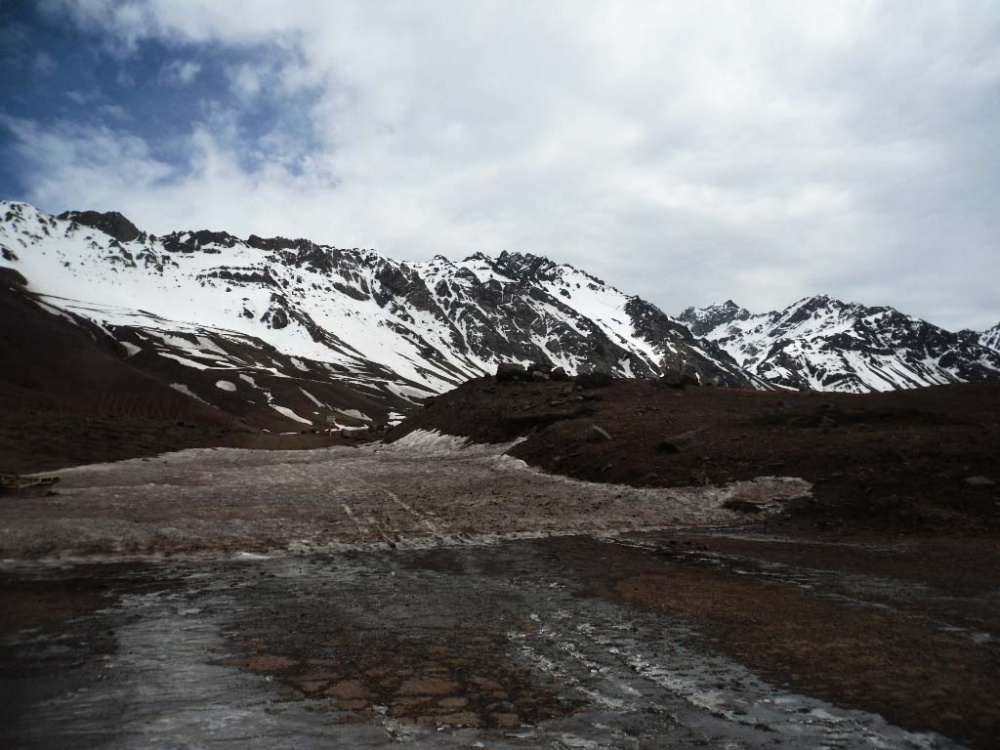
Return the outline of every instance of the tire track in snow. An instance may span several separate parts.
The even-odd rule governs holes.
[[[394,503],[408,512],[434,536],[439,539],[445,540],[446,536],[439,528],[448,525],[433,513],[429,511],[417,511],[410,505],[404,501],[397,495],[388,489],[382,488],[385,493]]]
[[[370,532],[368,528],[361,523],[351,508],[349,504],[343,502],[342,507],[348,517],[356,526],[359,532],[363,536],[368,536]]]

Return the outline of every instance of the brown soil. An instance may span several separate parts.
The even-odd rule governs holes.
[[[0,414],[0,473],[29,473],[49,471],[73,466],[151,456],[189,448],[226,447],[276,450],[309,449],[354,443],[339,436],[316,432],[305,432],[286,435],[253,431],[204,422],[134,417],[88,416],[60,411],[37,411]]]
[[[616,381],[607,388],[584,390],[572,383],[499,383],[480,378],[438,398],[422,412],[389,433],[392,441],[415,429],[435,430],[491,443],[527,437],[509,453],[548,471],[587,480],[641,486],[676,486],[723,483],[765,475],[798,476],[814,483],[814,498],[789,510],[779,521],[786,530],[798,529],[885,533],[934,532],[993,535],[1000,527],[1000,384],[970,384],[876,394],[794,394],[718,388],[669,389],[656,381]]]
[[[898,613],[862,606],[846,612],[844,607],[802,591],[742,580],[731,573],[678,570],[665,574],[639,576],[621,581],[617,589],[626,601],[693,619],[718,647],[776,684],[790,683],[812,695],[847,705],[863,705],[897,723],[912,723],[915,716],[925,716],[924,725],[959,740],[991,735],[998,729],[994,708],[997,672],[1000,667],[1000,648],[979,646],[962,635],[933,629]]]

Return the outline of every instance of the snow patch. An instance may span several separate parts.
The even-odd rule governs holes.
[[[204,404],[209,404],[206,401],[190,390],[190,389],[187,385],[178,383],[171,383],[170,387],[179,392]]]
[[[305,424],[312,425],[311,421],[302,417],[297,414],[290,408],[274,404],[270,404],[272,408],[280,413],[284,416],[295,421]]]

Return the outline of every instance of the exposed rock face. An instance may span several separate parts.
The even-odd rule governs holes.
[[[788,387],[855,392],[876,391],[951,383],[1000,380],[1000,352],[988,347],[996,338],[996,328],[981,334],[969,331],[951,332],[888,307],[869,307],[820,295],[801,300],[783,310],[754,316],[731,301],[701,310],[687,309],[679,318],[730,354],[741,367],[772,383]]]
[[[677,318],[684,322],[695,336],[703,336],[722,325],[731,323],[737,320],[746,320],[751,316],[751,312],[739,306],[731,300],[727,300],[726,302],[700,309],[689,307]]]
[[[654,306],[636,297],[629,301],[626,309],[638,334],[647,342],[661,341],[663,354],[659,364],[659,374],[673,377],[674,373],[694,379],[699,383],[738,387],[761,386],[760,382],[748,382],[747,372],[740,367],[730,354],[710,340],[697,339],[687,327],[666,315]]]
[[[140,230],[129,220],[119,212],[75,211],[68,211],[59,215],[58,219],[73,221],[79,224],[97,229],[101,231],[120,242],[132,242],[140,237]]]
[[[978,334],[978,339],[977,343],[992,350],[1000,352],[1000,322],[998,324],[989,329]]]
[[[211,404],[245,393],[206,388],[195,374],[210,369],[215,380],[236,383],[239,374],[267,373],[271,377],[332,379],[398,415],[421,404],[426,397],[495,371],[499,363],[517,363],[556,380],[581,372],[601,372],[616,377],[659,377],[664,362],[691,369],[700,381],[746,386],[761,385],[714,344],[699,341],[683,326],[646,301],[625,294],[583,271],[534,255],[505,252],[495,259],[478,253],[456,263],[441,256],[419,263],[398,262],[368,250],[320,245],[305,239],[251,237],[245,241],[224,231],[177,231],[158,238],[142,233],[120,215],[74,212],[57,219],[18,202],[0,204],[0,267],[20,274],[45,304],[91,321],[120,348],[147,362],[161,361],[172,379]],[[295,399],[279,402],[271,389],[246,397],[311,424],[321,424],[328,406]],[[261,356],[231,354],[236,341],[242,353],[251,340],[261,349]]]
[[[523,381],[528,378],[528,373],[527,369],[520,365],[515,363],[501,363],[497,368],[495,378],[497,382],[510,382]]]

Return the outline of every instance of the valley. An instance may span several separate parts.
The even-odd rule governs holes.
[[[473,381],[437,399],[379,441],[288,450],[209,447],[61,469],[54,494],[41,498],[5,497],[0,507],[0,697],[3,743],[24,748],[183,745],[418,747],[778,747],[991,748],[997,728],[1000,547],[996,544],[997,387],[972,385],[874,395],[799,395],[614,381],[596,384],[584,379],[566,383]]]
[[[990,748],[998,731],[1000,528],[1000,361],[994,330],[950,332],[893,310],[813,297],[758,316],[730,302],[673,317],[581,270],[522,252],[402,263],[370,251],[203,230],[153,237],[117,213],[69,212],[53,217],[21,203],[4,203],[0,235],[0,473],[54,472],[62,481],[45,497],[0,496],[0,743],[14,747],[359,747],[766,748]]]
[[[643,488],[582,482],[540,472],[505,454],[510,444],[486,445],[414,431],[395,443],[294,452],[202,449],[62,471],[58,494],[40,499],[6,499],[0,507],[0,587],[7,605],[0,619],[4,743],[14,747],[63,747],[242,744],[248,747],[344,746],[509,747],[865,747],[910,748],[989,747],[996,727],[998,613],[993,592],[1000,556],[990,539],[822,535],[762,527],[762,520],[811,494],[809,482],[777,477],[716,487]],[[773,507],[763,518],[726,507],[731,500],[765,500]]]

